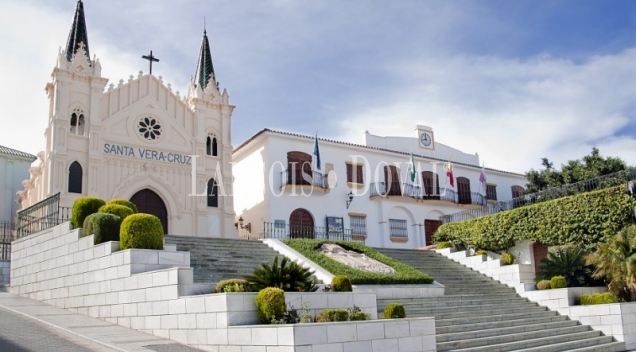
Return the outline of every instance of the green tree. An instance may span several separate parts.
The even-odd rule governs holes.
[[[541,158],[543,169],[536,170],[532,169],[525,174],[529,182],[526,187],[526,193],[532,193],[554,187],[558,187],[567,184],[574,183],[624,170],[628,167],[622,159],[615,157],[602,157],[598,148],[594,147],[590,154],[576,160],[569,160],[566,164],[562,164],[560,170],[555,169],[552,162],[547,158]]]

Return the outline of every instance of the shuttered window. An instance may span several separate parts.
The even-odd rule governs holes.
[[[80,164],[76,161],[71,164],[69,168],[68,189],[68,193],[82,193],[82,168]]]
[[[346,164],[347,170],[347,182],[352,183],[364,184],[363,183],[363,165],[350,164],[348,163]]]
[[[497,200],[496,185],[487,184],[486,187],[486,196],[488,200],[492,200],[495,201]]]

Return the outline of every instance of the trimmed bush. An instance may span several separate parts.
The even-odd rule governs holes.
[[[349,321],[359,321],[370,320],[372,316],[368,313],[364,312],[358,307],[354,305],[352,308],[348,309],[349,317]]]
[[[337,275],[333,277],[333,278],[330,285],[331,287],[331,292],[352,292],[352,286],[350,280],[344,275]]]
[[[587,305],[606,304],[619,303],[616,297],[607,291],[606,293],[602,293],[586,295],[582,295],[580,298],[580,305]]]
[[[511,254],[507,252],[504,252],[500,257],[500,258],[504,265],[512,265],[515,261],[515,257]]]
[[[251,292],[252,288],[249,282],[243,279],[228,279],[224,280],[220,280],[215,287],[215,293],[231,292]],[[240,287],[238,291],[236,289],[234,286]],[[232,287],[228,289],[233,291],[227,291],[227,287]]]
[[[104,200],[96,197],[87,197],[79,197],[74,203],[72,207],[72,211],[70,221],[74,228],[78,228],[83,227],[85,218],[90,215],[98,212],[100,208],[105,204]]]
[[[84,237],[91,235],[93,232],[92,226],[91,219],[95,214],[99,214],[97,213],[95,213],[88,216],[84,219],[82,229],[81,236]]]
[[[360,243],[341,241],[315,240],[300,239],[288,239],[282,241],[289,246],[334,275],[343,275],[347,276],[353,285],[374,284],[386,285],[395,284],[429,284],[433,283],[433,278],[426,274],[398,261],[388,257],[371,248]],[[345,249],[362,253],[369,257],[389,266],[396,270],[396,274],[377,273],[362,271],[332,259],[317,251],[324,243],[332,243],[337,244]]]
[[[95,213],[86,218],[84,231],[86,236],[90,235],[94,235],[94,243],[95,245],[106,242],[113,241],[119,241],[120,239],[121,218],[116,215],[105,213]]]
[[[551,289],[551,281],[549,280],[540,280],[536,285],[538,290],[544,290]]]
[[[139,213],[138,209],[136,205],[130,201],[122,198],[115,198],[110,200],[107,204],[115,204],[125,206],[132,210],[134,214],[135,213]]]
[[[259,321],[263,324],[270,324],[274,321],[278,321],[282,320],[286,308],[284,291],[278,288],[269,287],[264,289],[259,292],[255,299]]]
[[[115,215],[119,217],[120,217],[121,221],[125,221],[123,220],[127,219],[125,218],[135,213],[130,208],[122,205],[114,204],[107,204],[101,207],[100,207],[98,212],[101,213],[106,213]]]
[[[163,249],[163,245],[164,231],[160,220],[156,216],[142,213],[139,213],[128,216],[122,222],[120,230],[120,248],[123,250],[131,248],[146,249]]]
[[[440,242],[436,244],[436,249],[442,249],[454,247],[453,246],[451,242]]]
[[[313,272],[292,261],[285,257],[281,260],[279,265],[278,256],[276,256],[272,264],[261,263],[261,267],[256,267],[252,275],[244,277],[255,289],[260,290],[269,287],[277,287],[282,289],[287,292],[313,292],[317,290],[316,281],[313,276]]]
[[[628,195],[623,184],[619,186],[575,195],[526,206],[470,220],[445,224],[439,227],[434,236],[435,242],[448,241],[465,244],[471,247],[494,251],[506,250],[514,245],[515,241],[522,240],[537,241],[549,246],[562,245],[570,243],[585,248],[594,248],[616,234],[623,228],[634,221],[633,209],[636,205],[636,199]]]
[[[476,256],[486,255],[489,253],[485,250],[479,249],[481,250],[477,250],[475,253]]]
[[[553,276],[550,281],[550,285],[551,289],[567,288],[567,283],[566,279],[562,276]]]
[[[384,310],[384,318],[387,319],[405,318],[406,314],[404,308],[402,304],[394,303],[390,303],[392,304],[387,305]]]
[[[349,312],[344,309],[323,309],[316,317],[316,322],[332,322],[349,321]]]

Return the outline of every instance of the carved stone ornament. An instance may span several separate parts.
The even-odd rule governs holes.
[[[318,251],[330,258],[349,266],[359,270],[370,272],[392,274],[397,273],[394,269],[387,265],[368,257],[364,254],[353,251],[347,250],[336,244],[323,244]]]

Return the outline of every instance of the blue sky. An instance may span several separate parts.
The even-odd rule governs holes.
[[[412,135],[416,124],[433,126],[437,141],[470,153],[479,153],[486,166],[520,172],[539,167],[541,157],[546,156],[558,164],[587,154],[594,145],[605,155],[619,156],[636,166],[636,128],[634,121],[636,99],[636,3],[628,1],[346,1],[224,1],[182,0],[85,1],[91,55],[97,55],[103,67],[103,74],[115,83],[141,70],[147,71],[147,63],[139,57],[152,49],[161,60],[153,70],[183,94],[195,68],[205,15],[216,74],[222,88],[227,88],[234,106],[232,143],[235,147],[264,127],[309,134],[361,143],[364,131],[382,135]],[[43,146],[42,134],[46,124],[47,102],[43,89],[50,77],[58,46],[65,45],[75,6],[74,0],[0,0],[0,42],[4,48],[0,54],[1,96],[5,97],[0,107],[0,144],[36,154]]]

